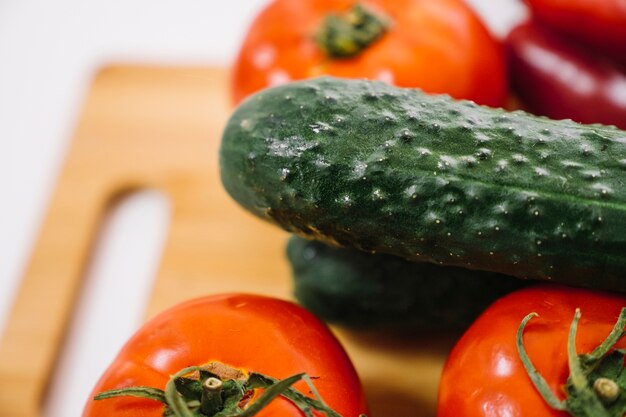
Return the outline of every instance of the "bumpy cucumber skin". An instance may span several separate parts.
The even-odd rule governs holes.
[[[499,274],[456,267],[448,267],[422,262],[410,262],[394,256],[378,254],[374,255],[352,249],[334,248],[320,242],[292,237],[287,244],[287,255],[292,269],[295,298],[306,308],[325,321],[357,328],[406,328],[444,331],[464,329],[495,300],[508,293],[526,286],[531,282]]]
[[[412,89],[400,89],[378,82],[323,77],[268,89],[249,98],[234,112],[223,134],[220,161],[223,185],[233,198],[253,213],[299,235],[365,251],[387,253],[408,259],[491,271],[526,278],[626,291],[626,132],[610,127],[549,120],[518,111],[510,112],[482,107],[467,101],[455,101],[447,96],[430,96]]]

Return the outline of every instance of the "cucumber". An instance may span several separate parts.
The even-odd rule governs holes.
[[[456,101],[447,96],[429,96],[417,90],[396,88],[380,82],[323,77],[267,89],[249,98],[233,113],[224,131],[220,153],[220,166],[223,185],[234,199],[254,214],[298,235],[368,252],[386,253],[408,259],[591,287],[626,291],[626,132],[602,125],[581,125],[571,121],[556,121],[523,113],[482,107],[468,101]]]
[[[442,266],[421,262],[410,262],[391,255],[374,255],[352,249],[334,248],[320,242],[293,237],[288,241],[287,256],[292,269],[295,298],[306,308],[325,321],[353,328],[408,328],[443,331],[465,329],[491,303],[505,294],[528,285],[532,282],[494,273]]]

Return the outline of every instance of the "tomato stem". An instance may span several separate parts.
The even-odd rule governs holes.
[[[316,41],[319,47],[325,52],[328,57],[335,58],[348,58],[353,57],[359,54],[385,33],[389,25],[389,18],[383,17],[370,9],[358,3],[356,3],[352,8],[342,15],[331,14],[327,16],[315,36]]]
[[[620,393],[620,389],[616,382],[608,378],[600,377],[594,382],[593,387],[594,390],[604,404],[611,404],[619,397]]]
[[[222,409],[223,403],[221,396],[222,382],[219,378],[213,377],[208,377],[202,385],[201,410],[205,415],[212,416]]]

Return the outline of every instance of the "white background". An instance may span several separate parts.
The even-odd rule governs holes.
[[[97,68],[112,61],[165,64],[229,65],[233,59],[247,27],[265,0],[0,0],[0,334],[3,327],[52,191],[90,78]],[[98,376],[123,342],[139,324],[147,290],[160,252],[159,243],[167,229],[168,209],[160,195],[144,193],[130,199],[111,216],[100,240],[98,253],[94,258],[75,322],[45,409],[48,417],[79,416],[86,397]],[[524,7],[516,0],[470,0],[495,34],[501,38],[514,23],[524,17]],[[156,242],[147,248],[146,242]]]

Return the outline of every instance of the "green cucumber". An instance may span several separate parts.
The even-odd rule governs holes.
[[[287,256],[292,269],[295,298],[306,308],[325,321],[355,328],[407,328],[435,330],[458,330],[466,328],[487,307],[497,299],[512,291],[527,286],[531,282],[499,274],[438,265],[422,262],[410,262],[391,255],[373,255],[357,250],[331,247],[321,242],[292,237],[287,244]]]
[[[456,101],[446,96],[429,96],[417,90],[395,88],[379,82],[325,77],[292,83],[262,91],[248,99],[234,112],[224,131],[220,153],[222,183],[233,198],[249,211],[294,233],[336,245],[399,256],[413,261],[424,261],[578,285],[626,291],[626,133],[616,128],[540,118],[520,111],[511,112],[483,107],[468,101]]]

